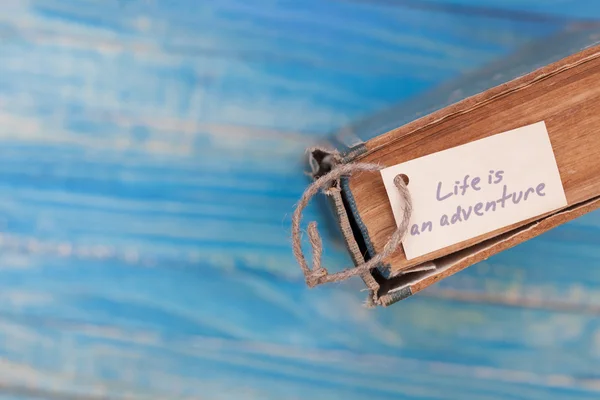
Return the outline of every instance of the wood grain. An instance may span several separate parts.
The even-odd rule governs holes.
[[[568,204],[573,205],[600,195],[600,92],[600,46],[596,46],[527,75],[465,100],[367,142],[366,153],[357,159],[364,162],[374,162],[389,166],[537,122],[545,121],[556,158]],[[376,252],[381,251],[395,227],[394,220],[383,182],[368,174],[362,174],[350,179],[350,188],[356,202],[358,212],[369,233],[370,238]],[[528,223],[532,219],[514,224],[411,260],[406,260],[402,248],[387,260],[395,272],[411,266],[449,254]]]

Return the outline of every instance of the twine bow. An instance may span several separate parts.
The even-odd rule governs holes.
[[[317,223],[313,221],[309,223],[307,231],[312,250],[312,270],[308,265],[301,248],[301,234],[300,225],[303,211],[312,197],[322,190],[324,191],[328,189],[343,176],[349,176],[357,172],[375,172],[385,168],[375,164],[365,163],[334,164],[331,171],[315,180],[304,192],[294,211],[292,219],[292,238],[293,252],[305,276],[306,282],[310,288],[321,284],[345,280],[353,276],[360,275],[374,268],[398,249],[404,236],[408,230],[409,222],[412,212],[412,200],[406,184],[400,175],[395,176],[394,183],[398,190],[403,203],[403,214],[401,222],[384,247],[382,251],[365,263],[331,274],[321,264],[323,248],[322,241],[317,228]]]

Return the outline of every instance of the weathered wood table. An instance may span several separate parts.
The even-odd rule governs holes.
[[[307,290],[290,251],[289,217],[306,183],[301,156],[305,148],[341,127],[506,57],[527,44],[600,18],[600,2],[578,0],[406,0],[204,1],[184,0],[4,0],[0,8],[0,399],[449,399],[598,399],[600,386],[600,213],[593,213],[483,262],[389,309],[365,310],[359,281]],[[349,263],[343,248],[326,242],[328,265]],[[314,205],[305,220],[321,216]]]

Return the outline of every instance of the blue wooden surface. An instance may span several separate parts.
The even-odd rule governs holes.
[[[290,253],[289,216],[306,183],[300,157],[306,147],[343,126],[507,55],[528,42],[546,37],[572,23],[600,17],[600,3],[589,0],[285,1],[207,0],[4,0],[0,6],[0,398],[5,399],[177,399],[597,399],[600,395],[600,214],[595,212],[469,269],[389,309],[366,310],[359,281],[308,290]],[[325,257],[329,265],[349,262],[346,253],[332,242]],[[319,217],[312,207],[305,219]]]

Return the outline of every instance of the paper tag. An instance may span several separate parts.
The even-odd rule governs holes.
[[[384,169],[381,173],[397,225],[402,217],[402,202],[393,181],[396,175],[405,174],[409,180],[408,186],[413,202],[413,210],[409,231],[402,242],[406,256],[409,260],[524,220],[567,206],[567,202],[547,130],[544,122],[540,122],[416,159]]]

